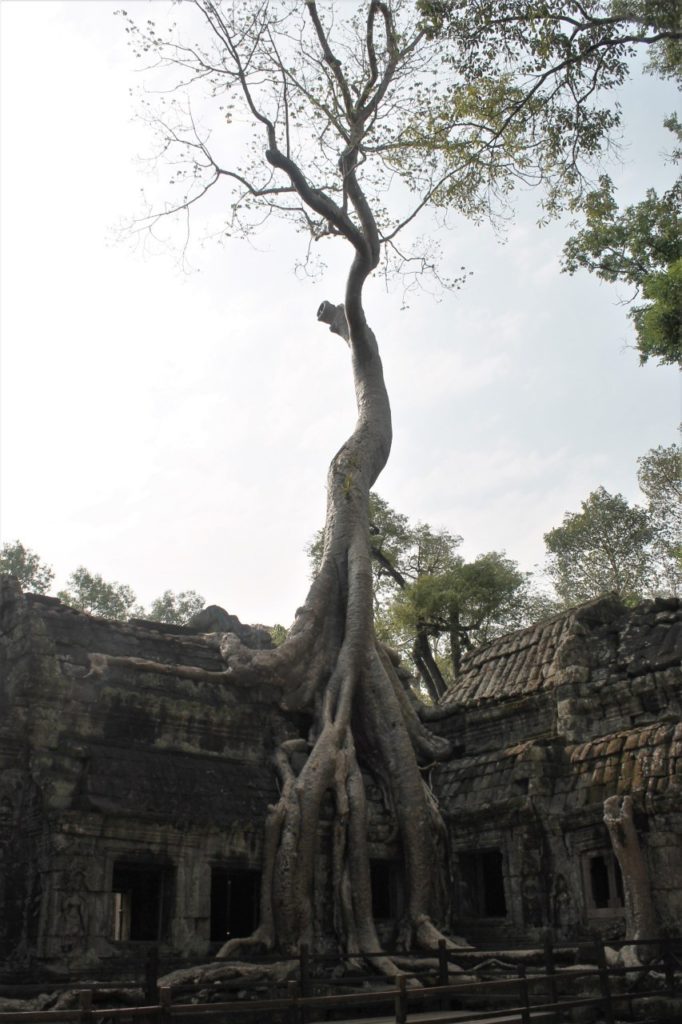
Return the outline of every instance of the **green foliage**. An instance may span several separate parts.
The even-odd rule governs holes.
[[[637,332],[640,360],[643,364],[649,357],[657,357],[661,363],[682,365],[682,259],[678,259],[665,270],[648,276],[642,284],[642,296],[649,301],[646,305],[633,307],[631,314]]]
[[[568,241],[564,250],[564,269],[571,273],[581,268],[594,273],[604,281],[623,282],[633,287],[647,302],[632,308],[630,315],[635,325],[641,362],[655,356],[663,363],[679,363],[682,359],[682,266],[680,236],[680,216],[682,212],[682,181],[678,180],[670,190],[659,197],[653,189],[648,191],[643,201],[619,211],[613,193],[613,185],[608,177],[602,176],[598,189],[588,196],[584,205],[586,226]]]
[[[669,446],[660,446],[650,450],[638,459],[638,481],[640,488],[648,500],[650,512],[660,522],[664,524],[663,529],[673,535],[679,536],[682,530],[682,447],[675,443]]]
[[[115,582],[106,582],[101,575],[91,573],[81,565],[67,578],[67,586],[65,590],[58,592],[57,597],[65,603],[81,611],[111,619],[124,620],[133,615],[142,613],[143,609],[136,605],[136,595],[129,586]]]
[[[615,592],[625,603],[634,604],[650,591],[655,579],[655,572],[651,546],[655,538],[655,529],[647,511],[637,506],[631,506],[621,494],[612,495],[600,486],[582,502],[580,513],[565,513],[562,525],[546,533],[544,539],[549,556],[547,571],[561,600],[569,607],[606,593]]]
[[[448,137],[454,159],[464,164],[472,142],[466,134],[452,138],[452,125],[468,118],[488,141],[487,157],[507,168],[490,170],[490,183],[508,191],[516,176],[546,187],[546,213],[551,216],[566,208],[583,211],[587,223],[565,247],[565,269],[572,273],[581,268],[595,273],[604,280],[625,282],[647,301],[631,309],[641,362],[653,357],[664,363],[678,363],[682,357],[682,277],[679,223],[682,187],[679,182],[661,198],[651,189],[642,202],[619,212],[609,177],[601,176],[598,189],[590,189],[583,168],[596,158],[621,118],[618,105],[603,100],[628,77],[637,46],[647,50],[651,73],[682,81],[682,33],[677,0],[530,0],[468,0],[467,4],[445,0],[419,0],[427,33],[448,40],[445,61],[455,80],[446,106],[424,126],[437,139]],[[680,124],[673,115],[664,123],[680,139]],[[450,203],[454,198],[449,181],[442,190],[442,201]]]
[[[278,647],[286,640],[288,633],[287,629],[281,624],[278,623],[268,629],[269,631],[275,646]]]
[[[164,36],[153,20],[119,11],[132,53],[160,76],[159,89],[146,88],[141,100],[144,120],[158,132],[159,150],[170,161],[169,200],[153,206],[146,223],[154,229],[163,215],[182,216],[212,188],[233,189],[221,206],[227,212],[224,235],[251,235],[272,216],[286,218],[315,241],[340,232],[315,203],[313,217],[299,192],[285,176],[271,175],[275,150],[291,159],[307,182],[325,183],[319,193],[347,215],[346,228],[360,225],[339,160],[341,153],[360,155],[356,176],[376,222],[386,273],[401,272],[408,292],[425,273],[449,287],[460,287],[468,275],[463,266],[449,279],[439,276],[439,250],[432,237],[411,237],[398,248],[395,239],[425,207],[447,208],[475,220],[507,215],[514,189],[538,185],[547,216],[577,205],[589,186],[587,175],[600,160],[622,118],[609,93],[626,79],[637,44],[655,55],[657,73],[673,74],[678,36],[673,2],[612,4],[602,0],[467,0],[424,0],[389,4],[355,4],[321,5],[314,15],[338,62],[334,75],[318,53],[319,42],[310,4],[227,3],[193,0],[211,30],[190,47],[178,48],[175,27]],[[215,125],[252,122],[254,134],[241,155],[217,145]],[[386,195],[399,179],[406,205],[390,212]],[[206,121],[204,133],[190,114],[195,92]],[[238,53],[244,39],[252,41],[245,63]],[[263,162],[266,125],[269,157]],[[207,97],[217,101],[210,113]]]
[[[467,155],[475,151],[469,133],[452,134],[454,124],[472,125],[486,142],[485,159],[477,166],[489,174],[491,182],[506,192],[518,180],[546,186],[546,211],[552,215],[581,201],[585,182],[583,164],[596,158],[614,128],[620,124],[620,112],[616,104],[607,102],[609,91],[621,85],[628,76],[637,44],[652,54],[651,69],[666,76],[679,75],[679,11],[675,0],[614,3],[603,0],[470,0],[464,3],[447,0],[418,0],[427,34],[446,41],[443,63],[453,85],[438,116],[423,124],[438,144],[446,137],[454,160],[465,166]]]
[[[463,652],[512,630],[546,617],[557,610],[556,602],[531,587],[530,574],[522,572],[516,563],[501,552],[488,552],[467,563],[457,552],[463,538],[443,529],[435,530],[427,523],[412,524],[406,516],[396,511],[382,498],[373,491],[370,495],[370,541],[373,564],[375,610],[375,630],[378,638],[413,659],[430,697],[435,700],[458,673]],[[324,535],[320,530],[307,550],[315,573],[322,556]]]
[[[447,675],[453,680],[459,671],[463,652],[525,624],[524,607],[528,576],[519,570],[518,565],[502,553],[492,551],[468,563],[458,557],[451,566],[438,574],[422,574],[397,594],[389,612],[397,633],[416,633],[420,627],[430,636],[440,640],[449,661]]]
[[[184,625],[206,605],[203,596],[192,590],[176,593],[167,589],[162,595],[154,600],[148,611],[144,613],[146,618],[164,623]]]
[[[640,489],[647,498],[649,517],[655,531],[653,547],[659,583],[667,592],[676,593],[682,592],[682,449],[678,443],[666,447],[660,446],[651,450],[638,459],[638,481]]]
[[[566,513],[562,525],[544,535],[548,556],[547,572],[564,606],[570,606],[615,591],[628,605],[658,594],[674,595],[682,592],[682,450],[678,444],[653,448],[637,460],[639,486],[647,501],[646,507],[631,505],[621,494],[611,495],[602,487],[592,492],[582,504],[579,513]]]
[[[48,592],[54,578],[54,572],[52,568],[42,561],[38,555],[18,541],[5,543],[0,550],[0,574],[10,574],[17,578],[23,590],[40,594],[44,594]]]

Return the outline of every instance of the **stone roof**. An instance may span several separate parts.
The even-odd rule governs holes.
[[[528,696],[552,689],[563,683],[582,683],[597,675],[600,667],[608,666],[610,673],[617,667],[630,676],[682,663],[682,604],[677,598],[660,598],[643,604],[632,610],[625,608],[615,596],[603,597],[570,610],[544,622],[507,635],[475,650],[465,657],[460,677],[442,700],[446,704],[475,705]]]
[[[567,752],[571,765],[575,789],[584,789],[586,802],[598,802],[611,795],[637,795],[642,803],[663,793],[675,790],[682,796],[682,723],[669,722],[623,732],[567,747]]]

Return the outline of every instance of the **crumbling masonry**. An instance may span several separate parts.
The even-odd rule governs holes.
[[[90,651],[221,670],[218,647],[199,630],[140,621],[114,623],[75,612],[52,598],[24,594],[9,576],[0,580],[0,956],[6,974],[35,965],[56,968],[116,960],[146,942],[187,957],[208,958],[229,935],[249,934],[256,923],[263,822],[277,791],[271,760],[273,733],[298,735],[301,723],[278,707],[277,694],[265,687],[185,679],[114,664],[101,676],[91,672]],[[460,682],[443,701],[449,712],[432,727],[456,741],[457,757],[431,768],[431,782],[448,826],[452,931],[478,943],[539,939],[549,930],[557,940],[578,938],[596,930],[609,938],[647,931],[682,935],[682,606],[677,599],[659,599],[629,610],[607,597],[495,642],[467,657]],[[368,778],[374,914],[389,945],[401,902],[400,861],[393,822],[378,786]],[[316,908],[321,943],[331,931],[329,887],[321,884]],[[248,646],[268,645],[269,634],[231,619],[230,626]],[[325,879],[329,838],[322,823],[317,874]]]

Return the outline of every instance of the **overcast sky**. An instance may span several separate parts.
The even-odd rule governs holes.
[[[346,253],[338,251],[322,284],[298,280],[293,270],[301,239],[282,225],[252,245],[233,240],[222,247],[195,234],[187,274],[172,254],[151,255],[116,241],[115,225],[138,210],[144,167],[135,158],[150,148],[128,90],[139,83],[114,4],[104,0],[2,0],[2,419],[1,540],[20,539],[56,568],[59,586],[78,564],[132,586],[145,604],[163,591],[193,588],[246,621],[289,624],[308,587],[305,546],[324,517],[326,465],[355,422],[348,349],[314,320],[321,299],[341,301]],[[367,289],[367,310],[381,346],[393,409],[395,436],[391,460],[376,489],[399,511],[463,535],[465,556],[502,548],[529,570],[544,557],[543,535],[599,485],[637,501],[636,458],[653,446],[672,443],[679,418],[679,376],[671,367],[639,366],[630,323],[620,302],[628,293],[583,274],[570,278],[558,269],[566,225],[537,230],[532,202],[522,196],[520,213],[501,246],[489,228],[456,223],[446,238],[445,270],[465,264],[474,274],[464,289],[437,302],[425,295],[401,312],[400,294],[386,294],[378,280]],[[677,104],[673,87],[640,76],[621,95],[627,126],[622,165],[613,169],[622,203],[638,201],[647,187],[666,188],[674,174],[662,159],[669,142],[659,123]],[[153,17],[161,24],[167,4],[157,0]]]

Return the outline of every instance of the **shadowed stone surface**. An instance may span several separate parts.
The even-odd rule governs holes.
[[[101,677],[90,672],[89,653],[96,652],[220,671],[219,632],[236,632],[244,644],[258,648],[270,643],[266,629],[244,625],[221,609],[206,609],[192,627],[101,620],[73,611],[51,598],[22,594],[14,580],[0,578],[0,949],[6,979],[26,973],[30,964],[61,969],[129,956],[152,928],[162,950],[200,959],[217,949],[216,931],[235,910],[235,890],[257,891],[266,809],[278,796],[272,763],[273,736],[305,735],[307,721],[282,711],[274,688],[221,680],[190,680],[113,664]],[[623,894],[602,813],[608,796],[631,794],[659,926],[680,935],[682,916],[682,615],[678,600],[656,600],[629,611],[609,597],[496,641],[466,658],[461,680],[443,699],[452,714],[432,728],[454,740],[464,754],[431,769],[431,780],[449,829],[453,931],[483,943],[540,938],[547,928],[558,938],[580,937],[595,929],[608,936],[623,934]],[[394,819],[383,803],[381,781],[365,775],[370,808],[370,847],[384,939],[391,942],[400,905],[401,877]],[[330,933],[329,861],[331,812],[328,808],[320,830],[317,911],[320,937]],[[232,887],[232,911],[225,910],[227,886]]]

